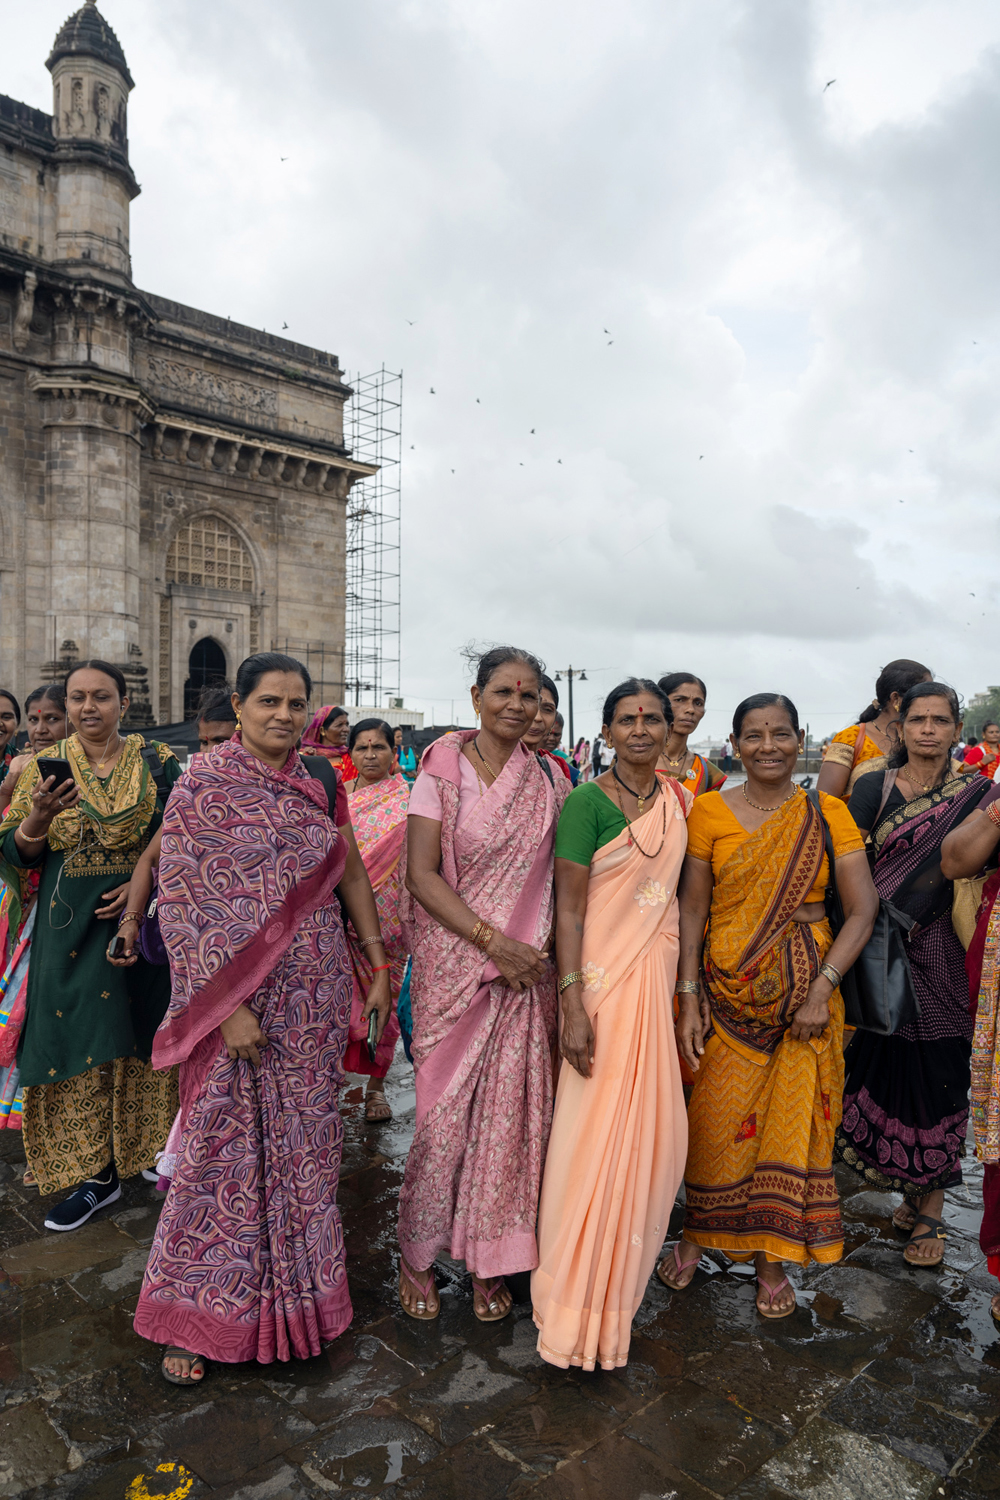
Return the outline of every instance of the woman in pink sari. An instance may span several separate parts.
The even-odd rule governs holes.
[[[349,754],[348,745],[350,729],[348,712],[343,708],[336,706],[323,706],[312,717],[301,739],[301,752],[308,756],[321,756],[329,761],[340,774],[345,783],[357,776],[357,770]]]
[[[542,669],[533,656],[500,646],[482,656],[471,696],[481,729],[446,734],[426,751],[410,802],[404,927],[410,929],[413,1053],[416,1070],[416,1129],[400,1194],[399,1239],[402,1251],[399,1291],[403,1309],[415,1319],[437,1318],[441,1307],[431,1266],[441,1250],[465,1262],[473,1277],[474,1313],[483,1322],[507,1316],[512,1302],[502,1277],[537,1264],[535,1232],[539,1186],[551,1114],[556,985],[549,955],[553,914],[553,854],[555,823],[570,786],[519,742],[536,717]]]
[[[380,941],[376,903],[347,817],[346,798],[334,775],[315,780],[294,749],[305,722],[310,684],[307,670],[292,658],[268,652],[248,659],[240,667],[233,702],[241,719],[234,738],[202,755],[176,786],[167,807],[159,866],[159,918],[172,969],[172,998],[153,1045],[154,1067],[180,1066],[180,1146],[139,1298],[134,1327],[141,1336],[166,1345],[162,1373],[173,1384],[196,1384],[204,1375],[206,1356],[226,1363],[314,1355],[352,1320],[337,1194],[342,1143],[337,1097],[351,998],[351,971],[337,891],[360,938],[369,938],[375,973],[365,1008],[378,1011],[380,1031],[390,1014],[388,966]]]
[[[407,953],[402,936],[399,907],[401,887],[400,866],[405,844],[410,787],[401,774],[392,774],[395,751],[393,732],[388,723],[372,717],[352,726],[349,744],[350,754],[358,769],[356,778],[347,784],[350,817],[361,856],[369,876],[379,912],[381,933],[389,963],[393,1008],[372,1062],[367,1051],[367,1022],[364,1016],[365,996],[371,981],[372,963],[364,946],[351,926],[347,932],[355,978],[350,1027],[350,1039],[344,1059],[344,1072],[369,1076],[365,1100],[365,1120],[374,1124],[393,1119],[383,1086],[400,1032],[396,1008],[406,969]]]
[[[563,811],[556,838],[557,950],[563,1005],[559,1083],[539,1210],[539,1263],[531,1278],[539,1356],[557,1366],[612,1369],[627,1364],[632,1322],[662,1244],[684,1168],[688,1135],[671,1005],[679,953],[678,880],[687,845],[686,817],[694,798],[676,779],[656,776],[673,714],[665,694],[650,680],[630,679],[611,692],[604,706],[604,735],[616,758],[610,771],[571,792]]]

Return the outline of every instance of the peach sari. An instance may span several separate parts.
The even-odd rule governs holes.
[[[693,799],[685,792],[683,805],[672,788],[663,784],[663,798],[633,824],[634,842],[626,830],[596,852],[591,862],[583,942],[584,1002],[595,1031],[595,1061],[589,1081],[566,1063],[561,1068],[542,1187],[538,1229],[539,1263],[531,1282],[539,1355],[556,1366],[611,1369],[627,1363],[632,1322],[664,1239],[687,1153],[687,1122],[673,1025],[672,998],[679,951],[679,917],[675,892],[687,843],[685,818]],[[662,849],[652,858],[639,850],[656,848],[663,836]]]

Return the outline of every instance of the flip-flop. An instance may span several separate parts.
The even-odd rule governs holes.
[[[756,1281],[768,1292],[768,1310],[762,1309],[758,1299],[756,1305],[759,1315],[769,1320],[779,1320],[792,1315],[796,1309],[797,1303],[793,1302],[791,1307],[783,1311],[773,1311],[773,1305],[774,1297],[790,1284],[786,1275],[779,1283],[772,1287],[757,1275]]]
[[[509,1315],[512,1309],[513,1301],[504,1311],[492,1311],[497,1291],[502,1288],[506,1289],[506,1284],[504,1278],[497,1278],[487,1287],[484,1281],[477,1277],[473,1276],[473,1282],[474,1294],[477,1290],[486,1303],[488,1311],[485,1315],[477,1311],[474,1302],[473,1311],[478,1320],[485,1323],[490,1323],[501,1320]]]
[[[178,1347],[170,1346],[165,1349],[161,1365],[161,1373],[168,1382],[181,1386],[200,1385],[204,1383],[204,1377],[207,1363],[204,1357]],[[175,1375],[166,1369],[166,1362],[167,1358],[185,1358],[190,1360],[193,1366],[197,1364],[201,1366],[202,1375],[196,1379],[192,1375],[184,1376]]]
[[[666,1257],[659,1261],[656,1266],[656,1274],[661,1283],[671,1290],[677,1292],[685,1290],[690,1286],[693,1275],[690,1280],[682,1284],[676,1284],[675,1280],[670,1279],[671,1274],[675,1278],[692,1266],[698,1267],[701,1257],[700,1253],[695,1260],[682,1261],[679,1251],[679,1243],[675,1243],[671,1247],[675,1262],[675,1270],[665,1273],[663,1269]]]
[[[938,1268],[942,1265],[944,1254],[944,1246],[936,1261],[922,1257],[916,1259],[907,1253],[912,1246],[929,1239],[943,1241],[947,1239],[943,1221],[923,1214],[918,1214],[909,1240],[903,1251],[903,1255],[908,1264],[928,1269]],[[928,1226],[929,1233],[916,1235],[916,1227],[922,1224]]]
[[[428,1268],[423,1283],[418,1275],[409,1269],[401,1257],[398,1289],[401,1307],[406,1314],[415,1320],[422,1321],[436,1320],[440,1314],[440,1300],[437,1309],[431,1310],[426,1305],[430,1290],[435,1286],[433,1267]],[[402,1282],[404,1277],[408,1280],[413,1288],[422,1295],[422,1300],[418,1300],[413,1307],[407,1307],[402,1297]]]

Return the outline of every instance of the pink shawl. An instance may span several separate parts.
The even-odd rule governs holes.
[[[374,892],[390,970],[392,1000],[398,1000],[408,958],[402,939],[399,916],[400,863],[405,844],[407,808],[411,788],[401,775],[392,775],[374,784],[360,787],[347,796],[355,837]],[[374,976],[367,950],[360,946],[352,925],[347,930],[355,979],[349,1042],[364,1043],[368,1026],[362,1019],[364,999]],[[399,1030],[395,1007],[376,1050],[375,1071],[381,1077],[391,1062]],[[367,1059],[359,1048],[349,1047],[345,1071],[367,1070]]]
[[[193,1048],[260,987],[288,949],[302,920],[331,901],[346,865],[347,847],[329,816],[326,788],[308,774],[294,750],[280,773],[265,765],[243,746],[239,732],[223,745],[198,757],[175,785],[165,811],[158,877],[160,927],[171,965],[172,995],[167,1014],[153,1041],[153,1067],[162,1069],[188,1058]]]
[[[551,784],[536,756],[519,743],[500,775],[460,827],[456,827],[461,783],[459,760],[462,745],[476,735],[472,730],[446,733],[425,751],[420,771],[439,780],[443,810],[441,875],[478,916],[509,937],[551,952],[553,913],[553,856],[555,824],[570,786],[559,776]],[[500,976],[495,964],[464,938],[451,933],[428,915],[404,889],[400,901],[404,936],[412,953],[413,1056],[418,1072],[418,1119],[431,1106],[453,1072],[459,1057],[484,1012],[490,984]]]

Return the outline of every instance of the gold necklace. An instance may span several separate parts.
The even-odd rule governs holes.
[[[753,802],[748,795],[746,791],[746,781],[742,785],[743,796],[748,804],[755,809],[769,813],[778,810],[794,797],[800,788],[793,786],[788,796],[774,807],[769,807]]]
[[[101,758],[94,763],[92,758],[88,753],[87,760],[96,765],[96,774],[100,774],[109,758],[110,735]],[[114,732],[116,736],[116,744],[114,754],[117,755],[123,742],[121,737],[116,728]]]
[[[473,745],[479,757],[489,774],[493,777],[494,781],[498,780],[498,773],[493,770],[483,755],[478,744],[478,734],[473,741]]]
[[[652,799],[657,793],[660,786],[654,770],[654,782],[652,790],[647,794],[642,794],[634,791],[622,780],[618,774],[616,766],[612,766],[612,772],[614,780],[637,800],[639,817],[643,816],[645,802]]]
[[[686,748],[677,759],[671,757],[664,752],[664,758],[669,766],[675,769],[683,765],[687,758],[688,752]]]
[[[634,835],[632,829],[632,823],[625,812],[617,782],[619,778],[615,777],[613,783],[621,812],[628,830],[628,843],[630,847],[634,844],[645,857],[652,858],[658,856],[662,849],[665,840],[666,826],[666,800],[664,795],[662,802],[663,809],[661,842],[656,851],[646,851]]]

